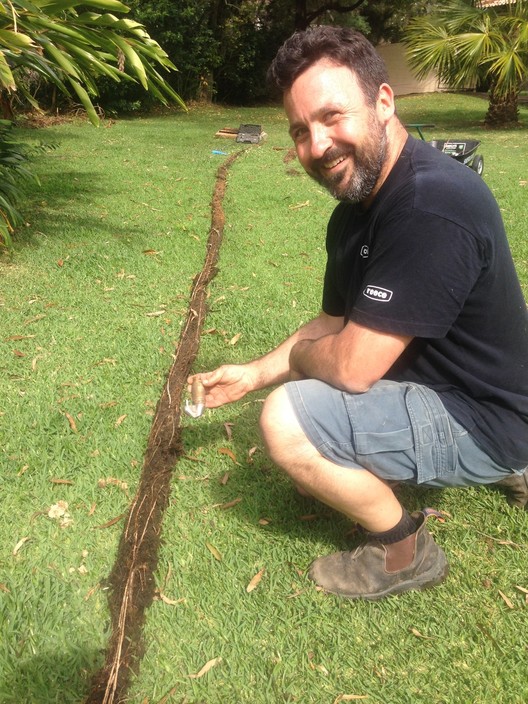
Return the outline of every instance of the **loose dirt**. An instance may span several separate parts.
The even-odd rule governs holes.
[[[161,397],[158,403],[149,438],[138,489],[129,510],[114,565],[108,580],[110,589],[109,604],[111,619],[111,634],[105,662],[100,671],[94,676],[86,704],[116,704],[124,702],[132,673],[137,671],[142,654],[142,632],[146,611],[155,596],[155,573],[157,566],[163,515],[168,503],[173,468],[182,454],[181,429],[180,424],[183,393],[194,361],[198,353],[200,337],[207,311],[207,288],[216,273],[225,220],[222,202],[224,198],[228,169],[244,149],[231,155],[218,169],[212,201],[212,215],[204,265],[200,273],[194,278],[187,315]]]

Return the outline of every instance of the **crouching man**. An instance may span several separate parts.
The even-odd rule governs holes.
[[[206,388],[206,404],[210,409],[242,398],[247,392],[278,385],[265,402],[261,419],[262,433],[270,458],[290,476],[300,490],[341,512],[364,528],[368,539],[362,548],[315,559],[309,576],[327,591],[350,598],[374,599],[442,582],[448,570],[446,556],[427,531],[423,513],[409,515],[390,487],[396,481],[432,487],[462,487],[501,482],[512,485],[522,506],[528,496],[525,470],[528,463],[528,317],[497,203],[479,175],[429,145],[408,135],[395,112],[394,98],[382,60],[362,34],[343,28],[315,27],[291,36],[279,51],[269,71],[270,82],[282,92],[291,137],[304,170],[339,201],[329,221],[326,242],[328,255],[320,315],[263,357],[243,365],[226,365],[200,376]]]

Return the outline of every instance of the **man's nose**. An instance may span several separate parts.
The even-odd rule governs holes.
[[[311,154],[312,158],[317,159],[322,158],[332,144],[332,140],[328,129],[322,125],[317,125],[311,128]]]

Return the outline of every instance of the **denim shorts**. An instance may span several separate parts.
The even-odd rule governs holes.
[[[492,483],[511,475],[511,469],[499,465],[479,447],[468,433],[446,410],[439,396],[429,388],[412,383],[381,380],[365,393],[352,394],[341,391],[319,380],[309,379],[285,384],[288,394],[304,433],[322,456],[340,466],[366,469],[386,481],[399,481],[435,487],[461,487]]]

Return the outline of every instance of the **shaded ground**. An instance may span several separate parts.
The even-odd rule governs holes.
[[[146,610],[152,602],[155,594],[155,572],[157,565],[163,515],[168,503],[172,471],[182,453],[180,420],[183,394],[192,365],[198,353],[200,337],[207,311],[207,287],[217,272],[217,264],[224,226],[223,202],[228,169],[243,150],[230,156],[218,169],[212,202],[212,215],[204,266],[194,280],[187,315],[161,397],[158,403],[149,438],[138,489],[129,511],[113,568],[109,578],[110,593],[111,635],[104,665],[94,677],[86,704],[116,704],[124,701],[132,672],[142,656],[142,631]]]

